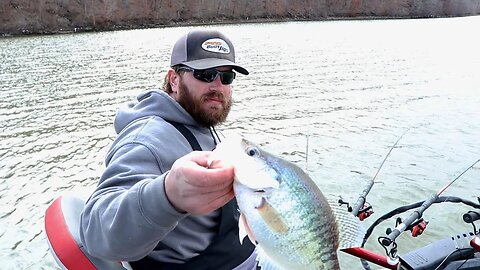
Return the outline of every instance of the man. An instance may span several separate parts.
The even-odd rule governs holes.
[[[119,110],[115,118],[114,126],[118,135],[106,157],[106,168],[95,191],[89,199],[82,214],[80,234],[84,247],[90,255],[101,258],[129,262],[133,269],[255,269],[256,262],[253,245],[245,241],[241,246],[238,235],[238,213],[232,187],[233,177],[233,167],[220,164],[209,168],[208,161],[211,151],[220,140],[213,126],[226,120],[232,103],[231,84],[236,76],[235,71],[248,76],[248,71],[235,63],[235,54],[233,45],[229,39],[220,32],[208,30],[194,30],[179,39],[174,46],[171,57],[171,69],[165,74],[164,91],[152,90],[141,93],[135,102]]]

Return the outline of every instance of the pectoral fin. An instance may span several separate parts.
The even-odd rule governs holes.
[[[262,200],[260,204],[256,209],[258,210],[260,215],[269,228],[274,232],[283,234],[287,233],[289,228],[282,216],[278,212],[275,208],[270,205],[268,201],[264,198],[262,198]]]

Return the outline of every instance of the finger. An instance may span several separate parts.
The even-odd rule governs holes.
[[[214,153],[213,151],[197,151],[195,152],[191,152],[188,156],[187,154],[189,160],[203,167],[208,168],[218,168],[226,166],[230,166],[234,165],[225,160],[218,159],[218,158]]]
[[[211,153],[213,153],[210,151],[193,151],[185,156],[185,158],[192,162],[193,162],[202,167],[207,168],[209,167]]]
[[[216,172],[212,172],[209,170],[200,174],[196,174],[185,177],[185,180],[187,184],[196,189],[198,194],[202,194],[210,197],[212,193],[219,193],[223,194],[228,192],[233,186],[233,178],[232,173],[224,173],[217,169]]]
[[[213,188],[216,187],[220,189],[232,185],[234,177],[234,172],[233,167],[229,166],[231,167],[226,167],[213,169],[209,169],[205,171],[204,176],[199,183],[199,185],[204,186],[209,188]]]
[[[208,160],[209,152],[196,152],[190,156],[186,157],[188,161],[183,164],[187,168],[184,172],[189,175],[186,179],[188,179],[190,184],[199,187],[211,188],[212,187],[217,187],[221,188],[229,185],[233,182],[234,170],[233,166],[229,165],[218,167],[221,164],[216,164],[215,168],[207,168],[202,166],[202,164],[205,165],[204,161]]]
[[[229,161],[223,160],[214,159],[210,161],[208,168],[212,168],[212,169],[216,168],[229,167],[234,167],[234,164],[230,163]]]
[[[208,210],[215,210],[223,206],[227,203],[234,198],[234,194],[233,189],[230,189],[229,191],[213,199],[208,203],[206,204],[212,208]]]

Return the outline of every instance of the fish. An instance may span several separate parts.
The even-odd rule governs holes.
[[[278,156],[269,153],[241,136],[234,136],[221,141],[212,153],[212,161],[230,164],[234,166],[234,179],[233,188],[240,213],[239,224],[239,240],[242,244],[246,236],[256,247],[258,263],[262,270],[289,269],[340,269],[337,250],[341,249],[361,246],[365,230],[354,216],[332,199],[327,199],[312,179],[298,166]]]

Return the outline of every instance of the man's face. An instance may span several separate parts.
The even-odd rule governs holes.
[[[207,127],[216,125],[225,121],[232,106],[231,85],[225,85],[221,83],[219,75],[213,82],[204,82],[194,78],[192,72],[185,72],[179,77],[177,93],[173,96],[181,106],[200,124]],[[216,70],[223,71],[231,70],[226,67],[220,67]]]

